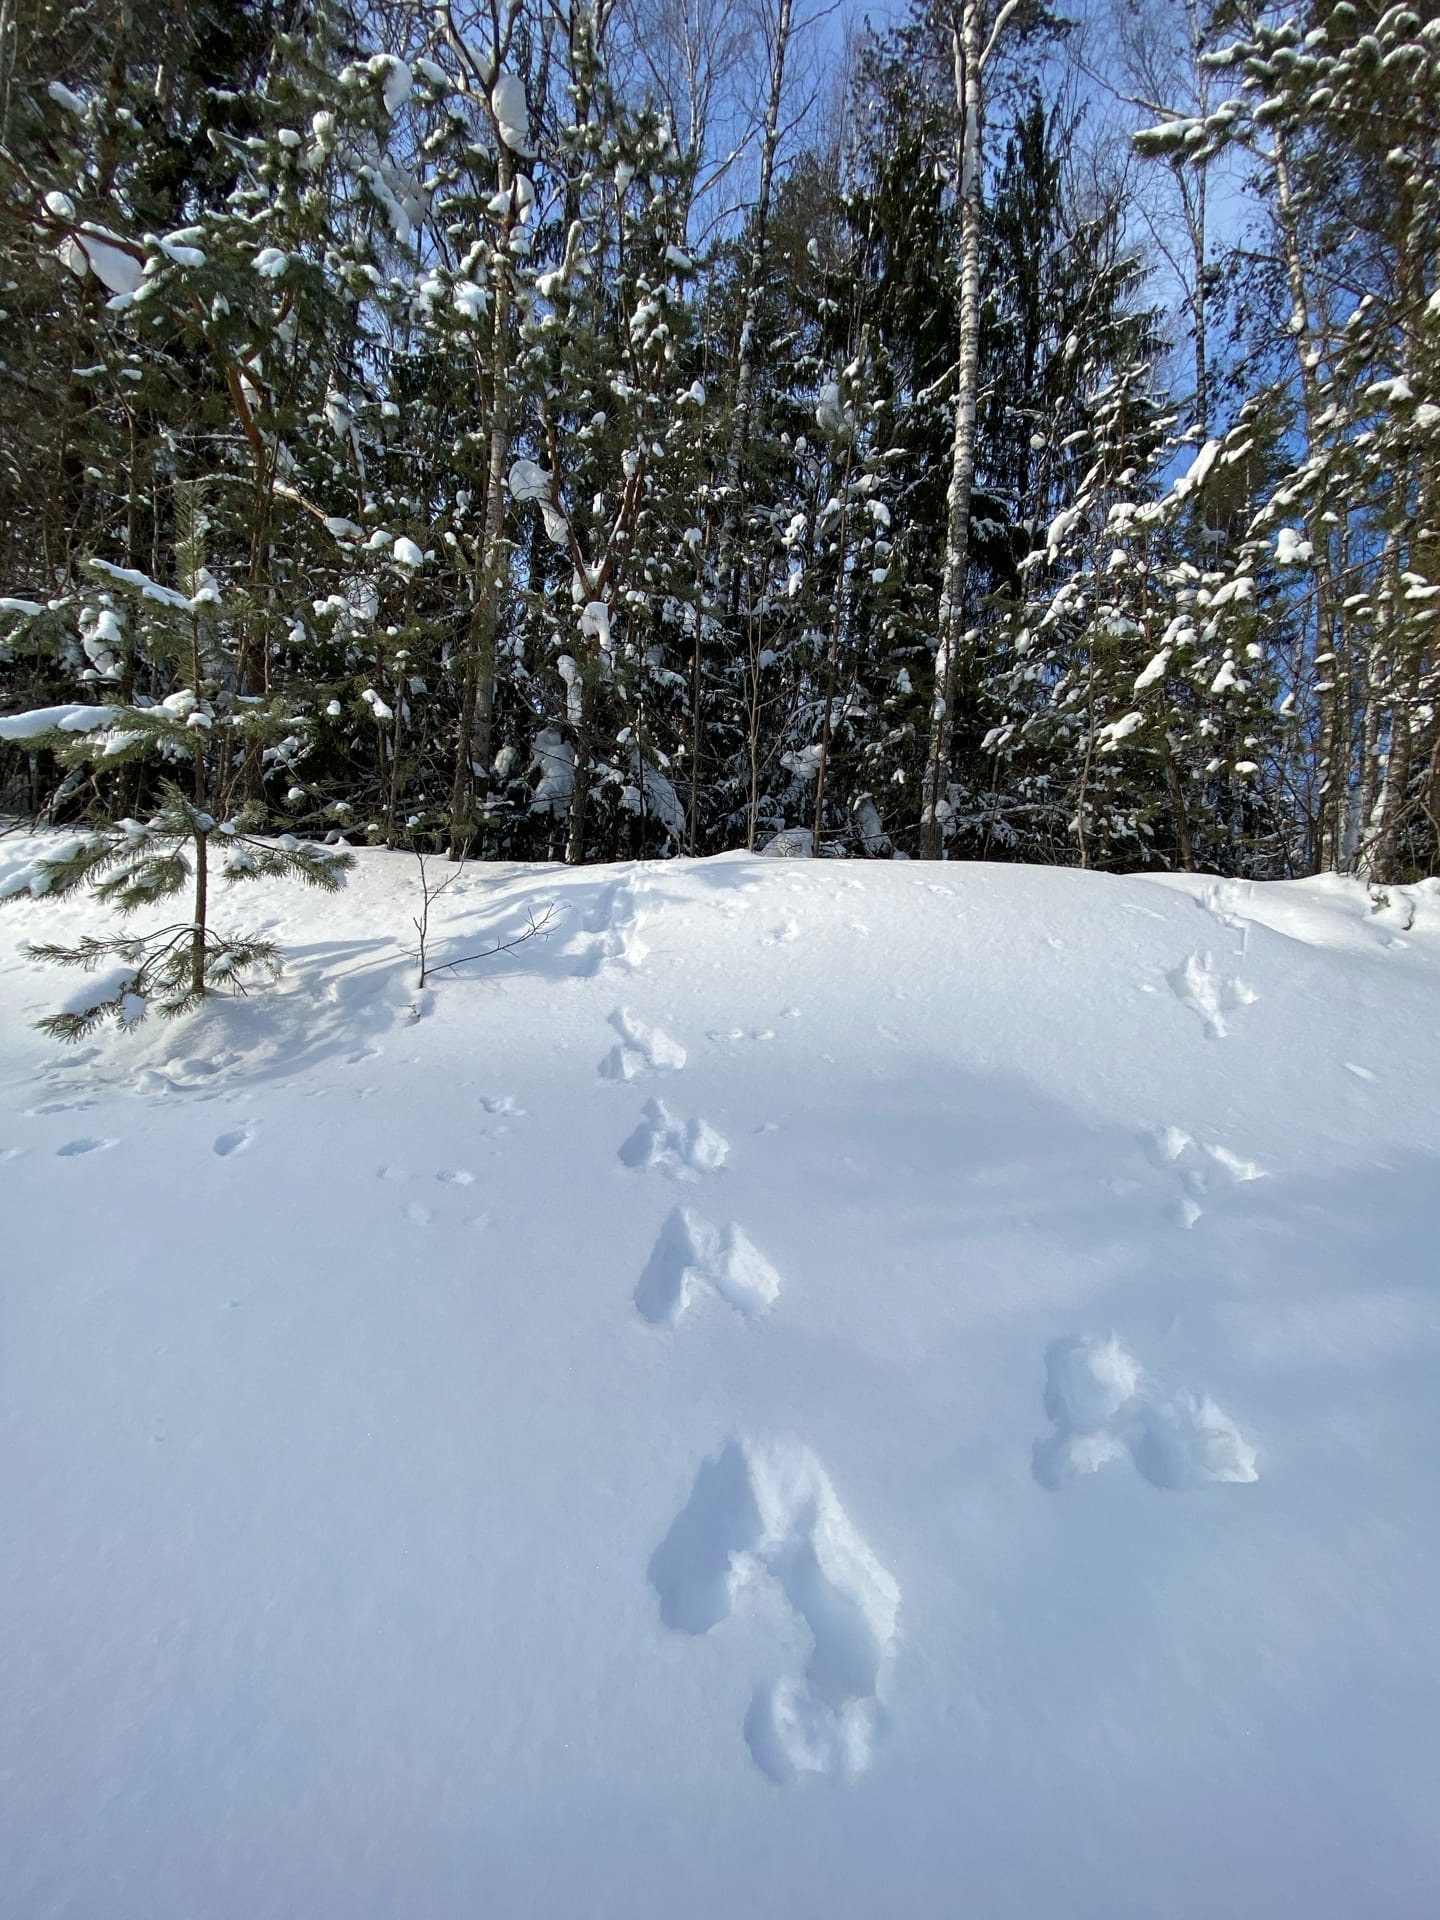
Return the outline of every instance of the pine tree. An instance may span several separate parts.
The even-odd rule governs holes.
[[[354,858],[348,851],[304,845],[290,836],[268,841],[248,833],[246,813],[219,820],[210,810],[217,774],[243,756],[247,746],[279,740],[290,721],[281,706],[243,704],[225,688],[223,626],[244,614],[227,608],[204,558],[205,512],[194,485],[182,491],[178,510],[177,589],[98,561],[91,568],[131,604],[134,657],[156,692],[94,706],[42,710],[0,723],[4,736],[50,749],[62,765],[112,769],[139,762],[158,764],[159,807],[151,816],[99,827],[67,845],[46,851],[8,880],[0,898],[63,899],[83,889],[127,916],[191,887],[191,917],[141,934],[87,935],[75,946],[32,946],[34,958],[93,971],[106,961],[118,964],[41,1026],[61,1039],[77,1040],[107,1017],[132,1027],[152,1006],[168,1017],[188,1011],[219,987],[243,989],[246,973],[279,969],[275,946],[256,937],[219,934],[209,923],[210,842],[219,841],[221,877],[228,883],[263,877],[297,877],[327,890],[336,889]],[[189,762],[189,792],[167,770]],[[161,697],[158,687],[179,682]]]

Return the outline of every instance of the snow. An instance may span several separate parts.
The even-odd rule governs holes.
[[[686,810],[672,782],[657,768],[645,760],[637,772],[637,776],[626,783],[620,792],[620,805],[627,814],[642,817],[648,826],[658,825],[664,830],[672,846],[679,847],[685,835],[687,823]]]
[[[813,832],[808,828],[793,828],[777,831],[760,849],[761,855],[773,858],[811,858],[814,852]]]
[[[1161,649],[1134,680],[1133,691],[1139,693],[1162,680],[1168,668],[1171,656],[1171,649],[1167,647]]]
[[[177,590],[159,584],[139,570],[124,568],[96,558],[89,562],[90,568],[104,577],[137,590],[142,599],[176,611],[191,612],[199,605],[214,598],[213,593],[208,595],[198,593],[193,600]]]
[[[517,75],[502,71],[493,82],[490,97],[500,139],[514,152],[524,157],[529,154],[529,124],[527,98],[523,82]]]
[[[537,463],[527,458],[516,459],[510,468],[508,483],[512,496],[517,503],[535,502],[539,504],[545,531],[551,543],[567,551],[570,545],[570,531],[566,518],[554,502],[552,476]]]
[[[781,754],[781,764],[800,781],[806,782],[817,779],[824,757],[824,749],[820,743],[812,742],[807,746]]]
[[[556,669],[566,689],[566,718],[570,725],[578,728],[583,716],[583,684],[579,665],[571,654],[561,654],[556,661]]]
[[[556,728],[544,728],[535,735],[532,748],[531,772],[538,772],[540,778],[532,793],[530,808],[533,813],[549,813],[556,819],[562,818],[568,813],[574,787],[574,747]],[[567,684],[567,707],[571,703]],[[562,662],[571,656],[561,656]]]
[[[1217,439],[1211,439],[1200,447],[1185,474],[1178,477],[1173,484],[1172,492],[1177,499],[1186,497],[1200,486],[1208,475],[1220,451],[1222,443]]]
[[[121,653],[124,637],[119,618],[115,610],[107,606],[96,609],[83,609],[81,616],[81,646],[90,663],[85,678],[113,681],[121,679],[123,674]]]
[[[96,974],[84,974],[81,984],[57,1000],[57,1010],[83,1014],[106,1002],[116,999],[132,987],[137,976],[137,968],[133,966],[121,966]]]
[[[751,1315],[772,1305],[780,1292],[780,1279],[774,1268],[734,1223],[719,1229],[691,1208],[678,1208],[669,1216],[635,1290],[635,1305],[644,1318],[656,1324],[673,1324],[695,1304],[700,1289],[708,1288],[737,1311]]]
[[[79,118],[85,118],[87,110],[86,102],[60,81],[54,80],[47,83],[46,92],[51,100]]]
[[[822,387],[815,411],[816,423],[826,434],[845,437],[853,426],[853,411],[844,405],[839,383],[829,382]]]
[[[171,1917],[624,1915],[639,1920],[974,1914],[988,1920],[1256,1920],[1421,1914],[1440,1867],[1434,1670],[1437,1308],[1440,888],[1120,877],[1012,866],[723,858],[594,868],[463,866],[430,911],[431,963],[465,962],[416,988],[414,859],[364,848],[341,896],[268,881],[216,895],[217,925],[276,938],[288,961],[278,986],[61,1049],[31,1025],[85,980],[32,964],[22,946],[112,925],[74,901],[12,900],[0,913],[0,1203],[6,1223],[0,1483],[10,1560],[0,1590],[0,1846],[14,1912]],[[15,831],[0,839],[0,890],[62,841]],[[535,754],[558,793],[574,760],[555,732]]]
[[[612,639],[610,611],[607,602],[592,599],[584,605],[580,618],[581,631],[585,636],[593,639],[602,653],[609,653],[612,649]]]
[[[65,239],[58,250],[60,258],[78,278],[84,278],[87,272],[93,272],[111,294],[122,296],[133,295],[143,279],[143,262],[128,250],[119,237],[102,228],[84,227]]]
[[[1144,724],[1144,715],[1138,711],[1131,711],[1118,720],[1107,724],[1098,729],[1096,738],[1102,752],[1112,752]]]
[[[517,502],[552,499],[553,495],[553,483],[550,474],[536,462],[526,458],[520,458],[513,462],[509,473],[508,482],[511,493]]]
[[[488,310],[490,299],[489,291],[474,281],[463,279],[454,284],[451,290],[452,303],[456,311],[471,321],[479,320]]]
[[[413,86],[411,69],[405,62],[394,56],[382,53],[372,57],[368,64],[370,72],[380,78],[382,85],[382,100],[387,115],[394,116],[409,97]]]
[[[1071,507],[1062,510],[1051,522],[1047,532],[1044,544],[1048,557],[1053,560],[1064,542],[1077,524],[1083,520],[1083,508]]]
[[[152,242],[164,256],[177,265],[193,268],[204,267],[207,263],[207,256],[202,248],[195,246],[185,235],[199,230],[182,230],[181,233],[157,238]]]
[[[545,533],[553,545],[568,551],[570,546],[570,529],[562,513],[549,499],[540,499],[539,504]]]
[[[119,710],[113,706],[92,706],[71,703],[64,705],[32,710],[18,715],[0,716],[0,741],[21,742],[38,739],[52,731],[83,733],[113,724]]]

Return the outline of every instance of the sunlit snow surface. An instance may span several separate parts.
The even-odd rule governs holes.
[[[79,911],[28,899],[0,913],[0,1701],[0,1910],[30,1920],[385,1920],[903,1916],[976,1920],[1420,1920],[1440,1884],[1440,1280],[1440,890],[1108,878],[1021,868],[726,859],[581,871],[470,867],[433,910],[439,961],[503,944],[553,904],[550,935],[414,988],[415,863],[370,853],[337,901],[285,885],[237,893],[220,911],[287,950],[279,989],[62,1051],[31,1028],[75,983],[26,960],[22,942],[73,935]],[[0,840],[0,884],[35,848]]]

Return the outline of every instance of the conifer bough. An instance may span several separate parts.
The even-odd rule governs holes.
[[[337,891],[354,859],[349,851],[306,845],[287,835],[274,840],[253,837],[239,819],[218,823],[167,782],[159,811],[148,822],[126,819],[44,852],[0,886],[0,901],[62,899],[86,889],[96,901],[128,915],[171,896],[193,882],[192,918],[139,934],[85,935],[73,946],[34,942],[26,950],[38,961],[80,968],[98,978],[38,1024],[42,1030],[67,1041],[79,1040],[108,1019],[125,1028],[136,1026],[152,1009],[169,1018],[191,1011],[207,994],[219,990],[246,991],[247,976],[276,976],[280,962],[275,943],[252,936],[217,933],[208,923],[210,842],[220,842],[220,875],[227,885],[258,878],[298,878],[329,891]]]

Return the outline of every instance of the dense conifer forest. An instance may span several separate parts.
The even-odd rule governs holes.
[[[1440,18],[1432,8],[1078,0],[925,0],[885,23],[768,0],[465,0],[426,8],[399,0],[3,0],[0,55],[0,803],[16,821],[258,836],[272,859],[374,842],[488,858],[582,862],[784,844],[834,854],[1004,860],[1280,877],[1337,869],[1392,883],[1434,868],[1440,795],[1434,616],[1440,604]]]

